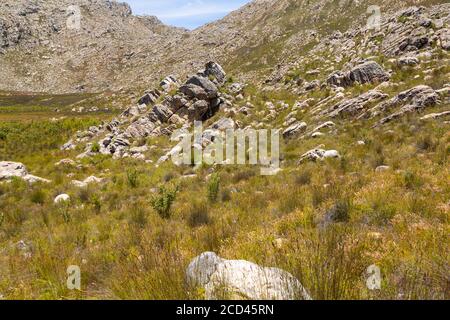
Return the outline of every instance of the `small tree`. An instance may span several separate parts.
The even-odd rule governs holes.
[[[164,219],[170,218],[171,214],[171,208],[176,198],[176,196],[179,190],[179,186],[172,188],[166,188],[165,186],[161,186],[157,196],[156,194],[150,201],[150,203],[154,210]]]

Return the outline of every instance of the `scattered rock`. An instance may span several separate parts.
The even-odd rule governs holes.
[[[421,111],[426,108],[435,106],[439,100],[439,96],[431,87],[424,85],[420,85],[402,92],[393,98],[385,102],[378,105],[369,111],[368,115],[372,117],[385,112],[402,105],[404,106],[398,111],[382,119],[375,124],[374,127],[380,126],[393,120],[399,118],[408,113]]]
[[[367,106],[374,102],[382,100],[389,96],[377,90],[371,90],[366,92],[355,98],[345,100],[338,103],[329,108],[320,114],[334,118],[338,116],[343,115],[357,116],[366,109],[366,105]]]
[[[385,165],[381,165],[383,166],[378,166],[375,170],[375,172],[384,172],[390,170],[390,167]]]
[[[74,160],[70,159],[63,159],[59,161],[60,162],[55,163],[55,166],[68,166],[66,167],[72,166],[76,166],[76,162]]]
[[[318,147],[307,152],[300,157],[299,164],[303,163],[307,161],[312,161],[314,162],[318,160],[323,160],[327,158],[340,158],[340,155],[338,151],[334,150],[325,150],[319,147]]]
[[[96,176],[91,176],[82,181],[74,180],[70,183],[76,187],[80,188],[84,188],[88,186],[89,184],[93,184],[102,183],[103,181],[103,179],[95,177]]]
[[[417,65],[420,63],[418,58],[409,56],[407,56],[399,58],[398,63],[399,65],[406,66],[412,66]]]
[[[61,148],[62,151],[74,150],[76,147],[76,146],[73,142],[73,140],[69,140],[68,142],[64,144]]]
[[[446,111],[439,113],[435,113],[429,114],[420,118],[422,120],[437,119],[446,117],[450,117],[450,111]]]
[[[60,194],[62,195],[58,195],[54,200],[55,205],[56,204],[65,203],[70,201],[70,196],[67,194]]]
[[[292,125],[283,131],[283,134],[282,134],[285,139],[293,138],[297,136],[306,130],[307,126],[308,125],[304,122],[299,122]]]

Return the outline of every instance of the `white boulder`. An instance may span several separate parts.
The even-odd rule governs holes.
[[[67,194],[62,194],[58,195],[54,200],[55,205],[56,204],[65,203],[70,201],[70,196]]]
[[[214,252],[205,252],[194,259],[188,267],[186,272],[188,284],[192,287],[204,287],[206,299],[213,300],[225,298],[234,299],[265,300],[294,300],[298,299],[311,300],[310,296],[298,280],[288,272],[275,268],[266,268],[250,262],[242,260],[226,260],[219,257]]]
[[[41,182],[48,183],[51,181],[46,179],[42,178],[29,174],[27,168],[22,163],[5,161],[0,161],[0,180],[9,180],[15,177],[21,178],[31,184],[37,182]]]
[[[336,150],[327,150],[323,155],[323,159],[330,158],[340,158],[340,155],[338,151]]]

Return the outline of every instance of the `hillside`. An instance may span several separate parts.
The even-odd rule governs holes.
[[[450,232],[450,5],[445,1],[379,1],[382,14],[378,24],[368,24],[370,1],[322,1],[256,0],[220,20],[191,31],[166,26],[153,17],[134,17],[126,5],[103,1],[76,1],[84,13],[80,31],[63,29],[68,14],[54,1],[21,1],[19,6],[9,0],[1,3],[0,106],[0,299],[312,299],[449,300]],[[67,285],[68,266],[80,268],[80,287],[75,289]],[[245,136],[228,147],[222,151],[231,131]],[[261,138],[269,132],[273,136],[265,151]],[[48,25],[47,15],[55,21]]]

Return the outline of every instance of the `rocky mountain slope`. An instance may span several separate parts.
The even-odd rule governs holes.
[[[87,91],[94,92],[105,91],[111,87],[118,88],[118,75],[125,73],[130,61],[145,52],[145,57],[152,52],[160,52],[172,42],[178,42],[187,30],[164,26],[156,17],[146,16],[141,17],[133,16],[129,5],[110,1],[99,0],[59,1],[37,1],[3,1],[0,5],[0,39],[2,78],[1,89],[6,90],[48,92],[56,93],[65,91],[72,92]],[[146,81],[145,77],[154,76],[148,73],[141,74],[142,82]],[[77,18],[78,12],[80,16],[78,29]]]
[[[3,1],[0,8],[1,51],[0,64],[2,71],[0,90],[50,92],[75,92],[79,91],[96,92],[134,88],[143,89],[156,84],[168,74],[174,74],[180,78],[199,69],[206,60],[217,60],[235,75],[248,79],[258,78],[296,59],[318,44],[324,43],[323,38],[338,31],[345,32],[349,27],[363,24],[368,19],[367,9],[370,1],[330,1],[256,0],[216,22],[204,26],[191,32],[162,25],[155,18],[133,16],[129,6],[109,1],[34,1]],[[383,15],[414,3],[428,5],[442,3],[442,1],[404,1],[400,3],[388,0],[378,2]],[[66,22],[72,18],[70,5],[78,5],[81,15],[80,30],[68,29]]]

